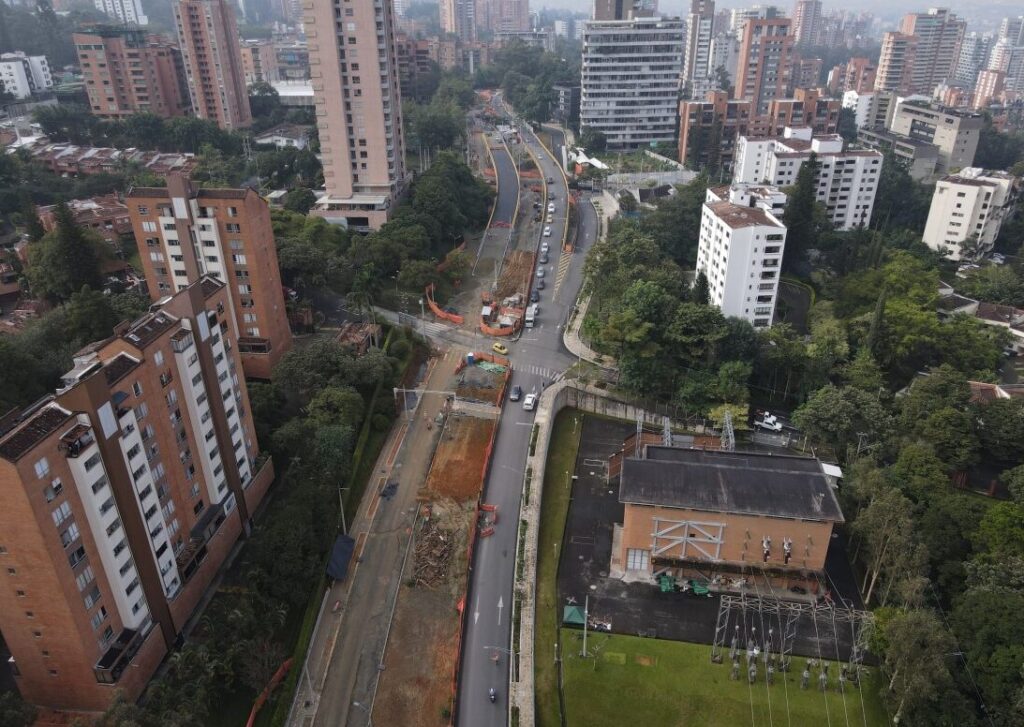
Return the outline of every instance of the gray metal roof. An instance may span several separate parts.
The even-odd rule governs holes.
[[[834,522],[842,522],[843,518],[838,501],[817,460],[810,458],[750,453],[648,446],[646,450],[647,459],[625,459],[621,475],[619,501],[625,503],[691,509],[703,511]]]

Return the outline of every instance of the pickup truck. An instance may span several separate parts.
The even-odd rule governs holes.
[[[755,418],[753,425],[754,427],[773,432],[779,432],[783,430],[783,425],[777,418],[777,417],[767,412],[766,412],[759,418]]]

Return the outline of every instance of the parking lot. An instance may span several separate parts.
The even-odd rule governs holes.
[[[635,425],[587,416],[584,422],[575,468],[575,479],[571,481],[572,492],[558,577],[558,593],[562,605],[583,604],[589,595],[589,612],[592,618],[609,624],[612,632],[708,644],[712,643],[719,604],[718,596],[702,597],[681,593],[663,593],[653,584],[625,582],[609,576],[614,523],[622,521],[623,507],[618,501],[617,482],[607,482],[606,465],[609,456],[622,448],[623,441],[636,431]],[[826,623],[819,617],[816,623],[807,617],[797,623],[794,652],[802,656],[847,659],[850,651],[852,636],[849,625]],[[836,600],[858,608],[862,606],[846,557],[843,538],[835,537],[826,560],[826,583]]]

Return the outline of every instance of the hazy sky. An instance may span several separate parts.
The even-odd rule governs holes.
[[[881,18],[892,18],[893,22],[905,12],[923,11],[930,7],[947,7],[968,20],[969,28],[993,23],[995,18],[1024,14],[1024,3],[1019,0],[987,0],[983,3],[976,0],[951,0],[947,2],[915,2],[911,0],[849,0],[837,1],[823,0],[823,9],[826,14],[833,9],[843,8],[858,11],[869,11]],[[587,13],[592,10],[592,0],[530,0],[532,9],[539,9],[544,7],[566,9]],[[773,3],[768,0],[716,0],[716,7],[721,8],[747,7],[756,4],[773,4],[788,10],[794,5],[793,0],[780,0]],[[688,0],[659,0],[659,11],[666,15],[683,15],[689,6]]]

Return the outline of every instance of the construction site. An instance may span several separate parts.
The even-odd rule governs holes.
[[[489,461],[504,393],[510,373],[507,360],[484,353],[463,353],[449,384],[450,400],[431,424],[442,428],[427,475],[417,493],[417,513],[380,677],[381,681],[372,716],[378,724],[435,725],[445,722],[451,713],[460,649],[461,629],[470,560],[475,538],[488,536],[499,515],[479,500]]]

